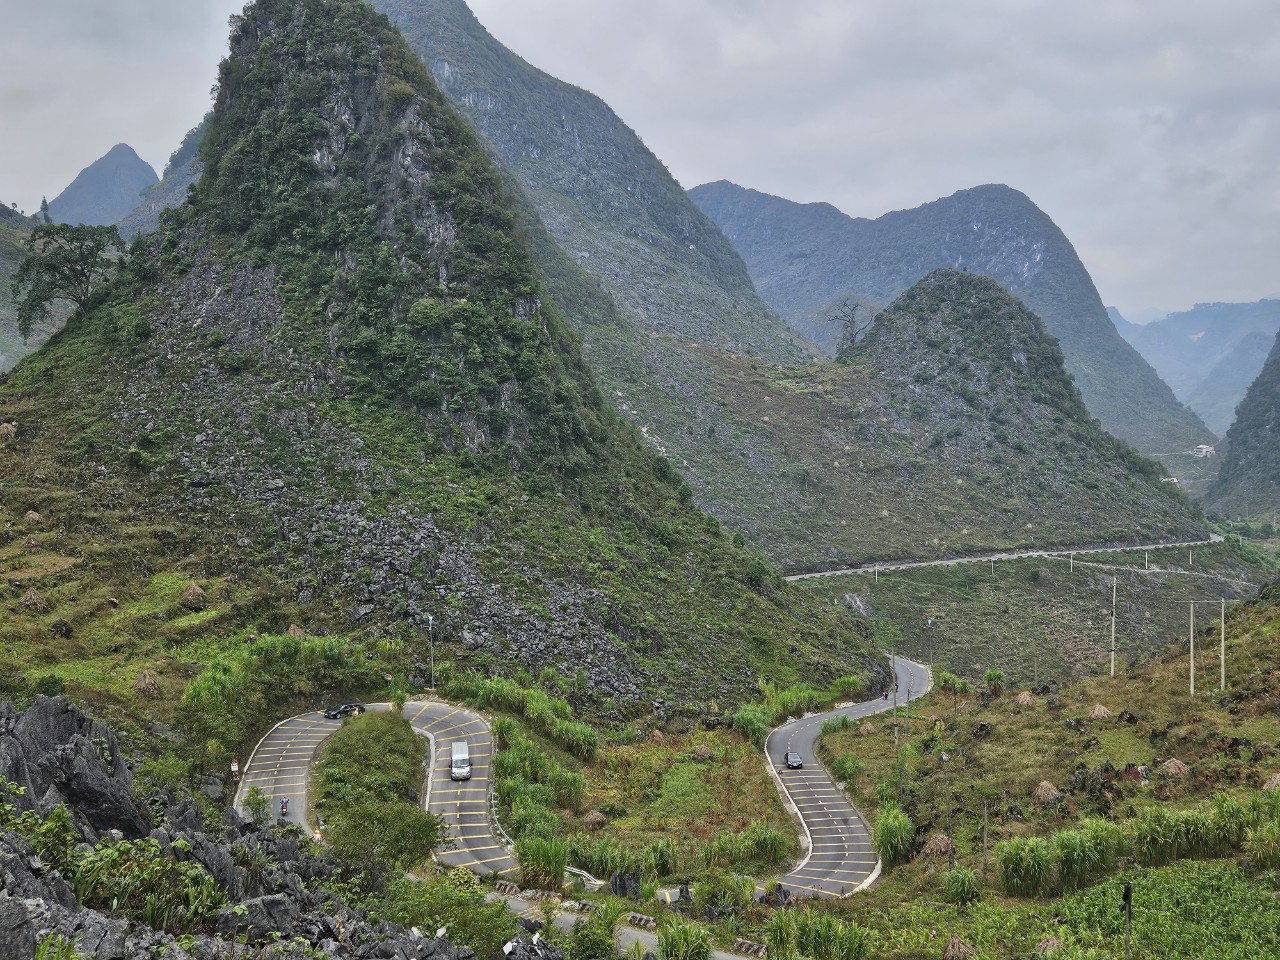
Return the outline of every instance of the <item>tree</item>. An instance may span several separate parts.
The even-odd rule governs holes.
[[[52,220],[49,211],[48,198],[42,197],[40,209],[40,214],[41,218],[45,224],[52,224]]]
[[[853,346],[858,340],[875,322],[877,315],[872,310],[845,297],[841,301],[827,318],[829,322],[837,322],[841,324],[842,331],[838,350],[838,354]],[[863,310],[863,318],[859,321],[858,310]]]
[[[84,311],[95,291],[118,269],[124,244],[115,226],[77,226],[45,223],[36,226],[24,245],[31,253],[18,267],[11,284],[14,297],[19,300],[17,311],[18,329],[24,340],[28,339],[34,323],[48,319],[50,304],[56,300],[68,300],[75,305],[77,312]]]

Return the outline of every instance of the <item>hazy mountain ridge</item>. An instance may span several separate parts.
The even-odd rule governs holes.
[[[679,477],[601,399],[572,334],[541,287],[496,175],[476,140],[387,21],[356,0],[258,0],[235,22],[215,113],[200,150],[205,173],[192,197],[135,256],[103,305],[22,364],[0,384],[0,420],[18,423],[18,437],[0,449],[6,497],[2,551],[20,551],[24,511],[36,509],[59,527],[32,555],[32,578],[49,606],[22,608],[0,628],[6,649],[39,659],[73,633],[82,649],[128,636],[134,659],[160,638],[217,638],[296,623],[361,644],[424,630],[434,615],[438,649],[488,665],[502,660],[579,677],[600,711],[631,709],[668,693],[732,700],[748,693],[759,674],[821,676],[880,669],[862,645],[849,643],[848,621],[777,577],[694,507]],[[157,624],[142,602],[161,575],[169,582],[198,577],[210,588],[208,609]],[[167,683],[183,669],[169,660],[147,663]],[[114,685],[119,669],[84,683]]]
[[[1233,516],[1274,510],[1280,501],[1280,335],[1278,333],[1261,371],[1253,381],[1236,410],[1236,417],[1226,436],[1217,479],[1210,487],[1205,497],[1206,509]]]
[[[136,207],[145,190],[159,181],[155,171],[125,143],[115,146],[106,154],[81,171],[68,187],[48,204],[51,219],[60,223],[95,225],[108,225],[116,223]]]
[[[1135,331],[1132,342],[1181,400],[1197,411],[1209,427],[1223,436],[1232,422],[1235,408],[1266,360],[1273,339],[1280,330],[1280,300],[1269,299],[1251,303],[1201,303],[1189,310],[1172,313]]]
[[[719,224],[742,254],[762,295],[794,326],[833,353],[840,334],[821,312],[843,295],[860,296],[883,305],[934,268],[951,267],[991,276],[1026,303],[1060,342],[1070,370],[1090,410],[1109,431],[1145,450],[1183,449],[1214,439],[1193,412],[1183,407],[1144,360],[1118,334],[1074,249],[1058,227],[1024,195],[1002,184],[972,188],[910,210],[893,211],[875,220],[851,218],[827,204],[798,204],[722,181],[693,188],[689,196]]]

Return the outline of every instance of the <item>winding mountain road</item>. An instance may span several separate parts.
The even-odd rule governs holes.
[[[1209,539],[1205,540],[1112,547],[1098,547],[1054,550],[1019,550],[998,552],[928,561],[909,561],[893,563],[884,563],[789,575],[783,578],[788,581],[797,581],[862,573],[895,571],[944,566],[951,566],[1026,558],[1078,556],[1092,554],[1146,551],[1158,549],[1204,546],[1222,542],[1224,538],[1220,535],[1211,533]],[[1150,572],[1170,572],[1154,570]]]
[[[777,881],[783,886],[809,896],[840,897],[865,888],[879,875],[880,865],[866,821],[816,759],[815,750],[823,722],[843,715],[855,720],[892,709],[895,702],[891,693],[889,700],[878,698],[790,721],[773,730],[766,742],[766,752],[786,798],[800,818],[807,838],[807,851],[800,863]],[[898,657],[893,661],[898,684],[897,701],[901,705],[929,691],[933,681],[929,667]],[[802,770],[788,770],[782,760],[786,752],[798,752],[806,764]]]
[[[778,881],[790,890],[807,896],[838,897],[867,887],[881,871],[866,822],[814,756],[823,721],[842,715],[857,719],[892,709],[894,697],[847,705],[784,723],[770,733],[765,748],[767,763],[804,834],[805,858]],[[408,702],[403,713],[416,730],[432,738],[431,762],[426,808],[443,817],[450,846],[436,857],[442,863],[514,878],[519,867],[492,815],[490,769],[493,746],[489,724],[479,714],[452,704],[430,700]],[[256,785],[269,800],[274,815],[282,799],[289,800],[285,819],[308,828],[310,770],[321,744],[341,726],[341,720],[327,720],[319,712],[300,715],[281,722],[262,739],[249,759],[236,795],[235,806],[243,814],[248,791]],[[898,686],[897,703],[925,694],[932,684],[929,667],[898,657],[894,663]],[[468,742],[474,771],[470,781],[456,782],[449,779],[450,745],[458,741]],[[782,758],[786,752],[800,752],[806,765],[800,770],[787,770]],[[389,704],[373,704],[370,710],[389,710]]]
[[[465,866],[477,872],[513,877],[518,871],[517,862],[495,830],[490,811],[490,767],[493,750],[489,724],[480,715],[464,708],[438,701],[410,701],[402,712],[417,731],[431,738],[432,745],[426,809],[442,817],[450,845],[436,855],[439,863]],[[272,815],[278,814],[281,799],[288,799],[287,820],[308,829],[308,794],[311,768],[321,744],[341,726],[341,720],[328,720],[316,711],[285,720],[272,729],[256,747],[245,768],[235,799],[235,808],[244,814],[248,790],[257,785],[270,800]],[[452,743],[462,741],[468,742],[473,772],[469,781],[451,781],[449,770]],[[372,704],[370,710],[389,711],[390,704]]]

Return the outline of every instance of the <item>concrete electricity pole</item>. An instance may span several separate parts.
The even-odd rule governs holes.
[[[1220,633],[1220,692],[1225,692],[1225,681],[1226,677],[1225,660],[1225,598],[1220,600],[1221,606]]]
[[[1117,577],[1113,575],[1113,597],[1111,621],[1111,643],[1110,674],[1113,679],[1115,674],[1116,634],[1116,609],[1117,587]]]
[[[1195,668],[1194,627],[1194,613],[1195,601],[1189,601],[1190,617],[1189,644],[1190,676],[1190,692],[1191,696],[1195,696]]]

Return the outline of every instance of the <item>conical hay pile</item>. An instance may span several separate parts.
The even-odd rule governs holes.
[[[154,699],[159,697],[161,693],[158,682],[154,674],[150,671],[144,670],[139,675],[133,686],[135,692]]]
[[[32,611],[40,613],[47,612],[51,606],[48,600],[34,588],[30,588],[23,596],[21,602],[23,606]]]
[[[921,849],[921,855],[927,857],[936,857],[948,854],[952,848],[952,842],[945,834],[933,834],[926,842]]]
[[[1089,714],[1090,720],[1105,720],[1111,718],[1112,712],[1103,705],[1099,703],[1094,705]]]
[[[1030,708],[1036,706],[1037,702],[1036,698],[1029,691],[1023,691],[1014,699],[1017,705],[1024,708]]]
[[[1160,766],[1160,772],[1169,777],[1184,777],[1191,771],[1188,765],[1176,758],[1172,758]]]
[[[1057,802],[1061,795],[1056,787],[1048,781],[1041,781],[1033,791],[1032,796],[1038,803],[1045,804],[1051,804]]]
[[[964,941],[954,934],[942,952],[942,960],[968,960],[976,956],[977,952],[975,948]]]

